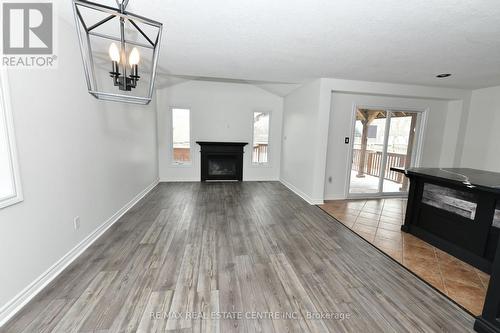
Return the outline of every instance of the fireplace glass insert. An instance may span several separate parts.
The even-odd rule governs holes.
[[[208,176],[236,176],[236,159],[229,157],[209,157],[208,162]]]

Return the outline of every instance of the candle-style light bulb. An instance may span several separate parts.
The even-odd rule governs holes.
[[[138,65],[138,64],[140,60],[140,54],[137,48],[135,46],[130,53],[129,58],[129,62],[130,66]]]
[[[111,43],[110,47],[109,48],[109,55],[112,61],[119,63],[120,61],[120,51],[118,47],[115,43]]]

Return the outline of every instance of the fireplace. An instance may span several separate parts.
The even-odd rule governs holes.
[[[232,180],[243,181],[243,147],[248,143],[238,142],[209,142],[197,141],[201,148],[201,181]]]

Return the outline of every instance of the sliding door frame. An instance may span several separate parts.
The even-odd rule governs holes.
[[[387,197],[406,197],[407,192],[383,192],[383,183],[385,174],[379,175],[379,184],[377,193],[350,193],[351,173],[353,160],[356,119],[357,109],[361,109],[385,111],[387,114],[384,140],[383,155],[381,169],[381,173],[385,173],[385,169],[387,161],[387,153],[390,127],[391,115],[392,112],[404,111],[418,113],[420,118],[418,122],[417,121],[414,152],[415,160],[411,162],[413,167],[420,167],[423,146],[423,142],[425,137],[425,132],[429,108],[415,108],[391,106],[367,105],[353,103],[350,123],[351,129],[349,149],[347,156],[347,161],[345,190],[344,197],[351,199],[365,199]]]

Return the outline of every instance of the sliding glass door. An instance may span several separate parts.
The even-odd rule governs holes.
[[[352,150],[352,164],[348,174],[349,180],[349,193],[350,197],[359,196],[369,197],[373,196],[403,194],[408,191],[408,182],[404,175],[390,169],[394,167],[407,168],[415,164],[418,150],[418,133],[423,112],[416,111],[362,108],[357,108],[356,112]]]

